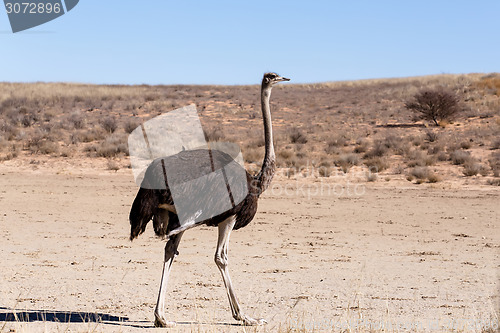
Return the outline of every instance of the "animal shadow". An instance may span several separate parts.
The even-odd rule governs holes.
[[[82,312],[59,311],[55,310],[16,310],[3,307],[0,307],[0,321],[7,322],[31,322],[42,321],[49,322],[72,323],[101,322],[127,322],[129,318],[100,313]]]

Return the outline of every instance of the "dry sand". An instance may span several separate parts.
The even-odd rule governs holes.
[[[172,272],[167,297],[168,319],[178,322],[177,327],[169,331],[234,332],[284,332],[302,329],[307,332],[330,331],[339,327],[359,332],[371,324],[377,332],[382,324],[389,331],[445,331],[452,326],[475,332],[481,332],[477,325],[498,324],[500,276],[499,188],[488,186],[455,186],[451,184],[415,185],[408,182],[342,183],[334,179],[278,178],[274,183],[274,191],[270,191],[261,199],[258,214],[250,225],[232,234],[229,253],[231,275],[243,307],[249,315],[267,319],[269,323],[263,327],[251,328],[240,326],[232,319],[222,280],[213,260],[216,241],[216,228],[202,227],[185,232]],[[101,332],[162,331],[153,328],[153,314],[161,271],[164,241],[154,238],[151,225],[137,241],[129,242],[128,212],[137,189],[129,169],[115,172],[79,168],[53,169],[20,169],[3,165],[0,171],[0,227],[2,268],[0,272],[0,332]]]

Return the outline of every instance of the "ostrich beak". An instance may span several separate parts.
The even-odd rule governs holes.
[[[290,81],[290,79],[289,78],[281,77],[280,77],[279,81]]]

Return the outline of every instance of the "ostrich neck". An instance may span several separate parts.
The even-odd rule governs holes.
[[[261,91],[261,103],[263,119],[264,128],[265,146],[265,154],[263,162],[262,167],[257,177],[257,184],[258,194],[260,194],[266,190],[270,184],[274,174],[275,168],[275,155],[273,142],[272,129],[271,117],[270,108],[269,102],[271,93],[271,87],[263,85]]]

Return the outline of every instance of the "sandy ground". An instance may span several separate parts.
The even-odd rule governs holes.
[[[201,227],[185,233],[179,249],[180,255],[174,264],[167,297],[168,317],[178,323],[172,331],[219,332],[364,331],[371,326],[374,331],[447,331],[451,329],[479,332],[491,323],[498,324],[500,276],[500,189],[490,186],[413,185],[407,182],[337,183],[333,180],[306,179],[292,180],[281,178],[274,182],[274,188],[261,199],[257,216],[250,225],[232,234],[229,255],[232,278],[243,307],[249,315],[267,319],[269,324],[258,328],[241,327],[232,319],[222,280],[213,260],[216,241],[216,228]],[[129,242],[128,212],[137,189],[129,170],[109,171],[83,170],[24,170],[2,167],[0,171],[0,251],[2,262],[0,273],[0,332],[100,332],[163,331],[152,327],[153,313],[161,271],[164,242],[154,237],[151,226],[137,241]]]

